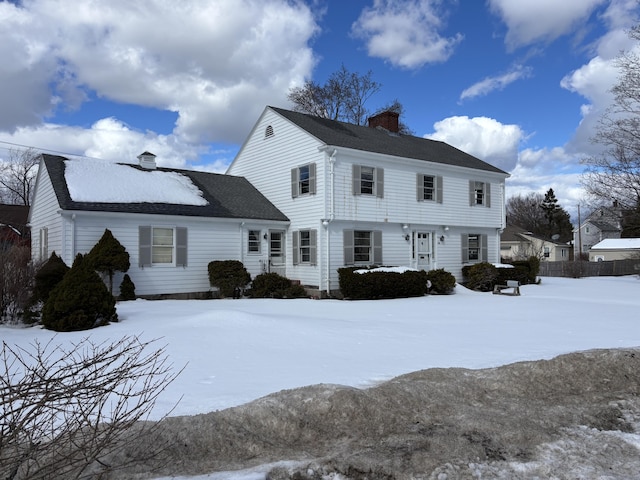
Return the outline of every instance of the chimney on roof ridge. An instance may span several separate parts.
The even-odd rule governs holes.
[[[148,169],[156,169],[156,163],[155,161],[156,155],[147,151],[145,151],[137,157],[139,161],[139,165],[143,168]]]
[[[385,111],[378,114],[368,118],[368,126],[371,128],[376,128],[381,127],[392,133],[399,133],[399,113],[392,111]]]

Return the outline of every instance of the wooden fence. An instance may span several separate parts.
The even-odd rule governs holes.
[[[635,274],[640,274],[640,259],[628,259],[624,260],[602,261],[597,262],[581,261],[540,262],[539,276],[564,277],[572,277],[574,278],[592,276],[615,276]]]

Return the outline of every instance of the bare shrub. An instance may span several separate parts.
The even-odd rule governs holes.
[[[45,344],[34,341],[32,350],[10,346],[4,341],[0,353],[0,479],[94,478],[124,466],[107,464],[102,460],[105,456],[125,449],[155,424],[139,422],[147,419],[159,395],[177,375],[168,363],[164,348],[148,350],[154,341],[144,342],[130,336],[114,342],[97,344],[86,338],[67,347],[54,344],[52,340]],[[158,454],[163,445],[156,445],[147,452],[150,457]]]
[[[28,308],[31,294],[34,272],[34,268],[32,262],[29,248],[25,246],[14,246],[8,249],[0,251],[0,323],[17,323],[24,312]]]

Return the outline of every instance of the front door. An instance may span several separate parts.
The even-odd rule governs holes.
[[[429,232],[416,232],[415,236],[416,240],[415,248],[416,246],[417,269],[422,270],[431,270],[432,266],[432,234]]]
[[[286,277],[285,248],[285,232],[281,231],[269,230],[269,272],[278,274]]]

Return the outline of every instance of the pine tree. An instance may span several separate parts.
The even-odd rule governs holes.
[[[545,237],[563,242],[569,241],[572,237],[572,233],[573,227],[570,220],[570,215],[560,206],[552,187],[546,193],[544,199],[539,207],[543,210],[545,222],[541,232]]]
[[[42,302],[46,301],[50,293],[53,289],[63,278],[65,274],[69,271],[69,267],[64,262],[55,252],[52,252],[51,256],[37,272],[34,279],[34,289],[32,298],[34,304],[42,301]]]
[[[113,235],[109,229],[105,229],[104,234],[98,242],[91,250],[87,256],[87,260],[92,268],[97,271],[107,275],[109,279],[109,292],[113,295],[113,277],[116,271],[125,272],[130,268],[130,264],[129,255],[125,248]]]
[[[61,282],[53,289],[44,305],[42,313],[42,323],[46,328],[57,331],[75,331],[91,329],[117,320],[114,297],[110,294],[101,278],[90,266],[81,254],[77,254],[71,269],[67,272]]]
[[[120,288],[120,294],[119,299],[124,301],[131,300],[135,300],[136,298],[135,290],[135,286],[129,275],[125,274],[121,283]]]

